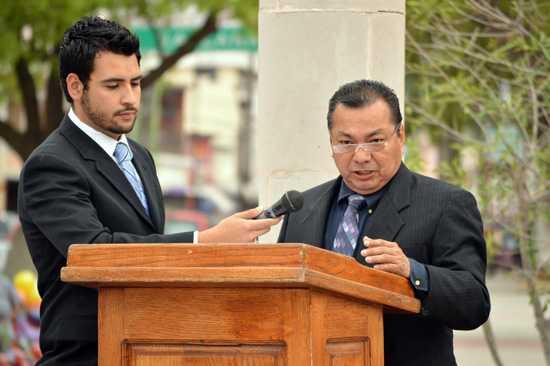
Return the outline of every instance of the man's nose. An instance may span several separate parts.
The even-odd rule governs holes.
[[[365,146],[361,145],[358,145],[355,150],[353,157],[354,160],[359,162],[370,161],[372,157],[372,152],[367,150]]]
[[[123,88],[123,94],[121,99],[121,103],[125,105],[133,105],[137,102],[136,90],[130,86]]]

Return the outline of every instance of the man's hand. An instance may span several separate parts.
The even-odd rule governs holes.
[[[256,238],[269,232],[271,227],[277,224],[282,220],[282,216],[277,218],[253,220],[264,210],[261,206],[257,208],[237,213],[223,220],[215,226],[211,228],[198,233],[198,243],[252,243]]]
[[[410,277],[410,262],[396,242],[390,242],[380,239],[371,239],[365,236],[363,240],[364,245],[368,249],[363,249],[360,254],[365,257],[366,262],[370,264],[375,264],[373,268],[380,270],[396,274],[408,278]]]

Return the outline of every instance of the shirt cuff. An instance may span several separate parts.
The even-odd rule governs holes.
[[[193,234],[193,244],[197,244],[198,242],[198,231],[195,231]]]
[[[426,296],[429,291],[429,275],[426,266],[420,263],[413,259],[409,258],[408,257],[410,265],[410,281],[413,286],[416,298],[422,299]]]

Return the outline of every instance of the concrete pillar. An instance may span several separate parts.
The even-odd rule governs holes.
[[[404,92],[405,13],[405,0],[260,0],[259,27],[259,119],[257,144],[260,204],[267,207],[277,201],[288,190],[306,190],[339,175],[332,161],[326,118],[329,98],[342,84],[364,78],[382,81],[396,91],[403,110]],[[276,242],[279,229],[278,225],[268,234],[260,238],[260,242]]]

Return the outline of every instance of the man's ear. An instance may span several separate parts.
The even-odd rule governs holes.
[[[329,138],[329,142],[330,146],[331,157],[334,157],[333,144],[332,136],[331,131],[332,130],[328,129]]]
[[[398,138],[400,145],[402,157],[404,156],[405,152],[405,127],[403,122],[401,122],[400,131]]]
[[[69,94],[74,101],[81,101],[84,90],[84,86],[82,82],[80,80],[77,74],[73,73],[71,73],[66,77],[67,87]]]

